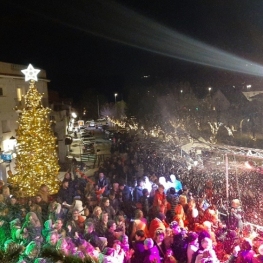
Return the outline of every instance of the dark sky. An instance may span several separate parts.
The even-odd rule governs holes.
[[[65,96],[79,97],[82,89],[95,88],[106,94],[110,100],[114,100],[113,93],[117,92],[122,93],[125,86],[139,79],[144,75],[158,76],[160,78],[181,79],[204,82],[204,85],[214,84],[224,76],[231,79],[231,74],[218,69],[214,69],[171,58],[124,44],[128,42],[127,36],[131,31],[136,33],[136,18],[133,11],[164,26],[205,43],[250,60],[263,64],[263,1],[251,0],[226,1],[222,0],[170,0],[130,0],[116,1],[124,7],[124,9],[118,5],[121,15],[117,13],[115,2],[108,0],[77,0],[73,1],[65,0],[36,0],[32,1],[6,0],[1,2],[0,15],[0,61],[27,65],[31,63],[37,68],[44,68],[47,72],[47,77],[51,80],[50,87]],[[119,39],[119,43],[110,39],[111,38]],[[131,37],[136,38],[136,34],[130,33]],[[250,80],[249,76],[241,76]],[[158,35],[152,37],[158,39]],[[128,18],[126,22],[123,18]]]

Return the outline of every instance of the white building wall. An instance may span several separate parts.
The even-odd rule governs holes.
[[[24,99],[19,103],[17,92],[17,88],[21,88],[21,95],[25,95],[29,87],[29,83],[24,81],[24,75],[20,70],[25,69],[29,66],[27,65],[20,65],[2,62],[0,62],[0,87],[2,90],[2,95],[0,95],[0,146],[2,151],[6,151],[9,150],[10,146],[9,140],[11,136],[16,136],[17,123],[18,117],[18,113],[13,109],[17,106],[24,107]],[[48,101],[48,94],[46,74],[47,73],[42,69],[38,75],[39,82],[36,82],[36,86],[39,92],[43,94],[43,101],[46,102]]]

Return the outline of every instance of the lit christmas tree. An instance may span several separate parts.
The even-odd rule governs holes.
[[[17,152],[16,165],[15,169],[17,173],[9,177],[8,182],[18,188],[19,192],[24,196],[34,196],[38,191],[41,185],[44,184],[48,186],[51,194],[53,194],[57,192],[59,185],[59,181],[57,177],[59,169],[56,148],[56,139],[51,129],[49,118],[50,108],[44,108],[41,101],[43,95],[38,92],[34,82],[37,81],[37,75],[40,71],[33,68],[30,64],[27,69],[22,71],[25,75],[25,81],[29,81],[29,88],[27,93],[24,97],[25,101],[25,108],[23,109],[18,121],[17,138]]]

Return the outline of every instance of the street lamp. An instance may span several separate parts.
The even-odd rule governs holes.
[[[209,94],[210,92],[212,89],[213,88],[209,87],[208,88]]]
[[[115,98],[115,105],[116,103],[116,98],[118,94],[116,93],[114,94]]]

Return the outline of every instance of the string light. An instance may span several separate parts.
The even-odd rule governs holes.
[[[50,108],[44,108],[41,101],[43,94],[39,93],[35,86],[35,81],[30,78],[28,93],[24,96],[25,102],[25,106],[18,120],[17,139],[17,149],[16,168],[15,166],[16,173],[9,176],[8,181],[11,184],[18,190],[17,194],[21,196],[34,196],[38,192],[41,185],[44,184],[48,186],[50,194],[53,194],[57,192],[59,187],[59,181],[57,177],[59,169],[56,145],[56,139],[51,129],[49,118]]]

